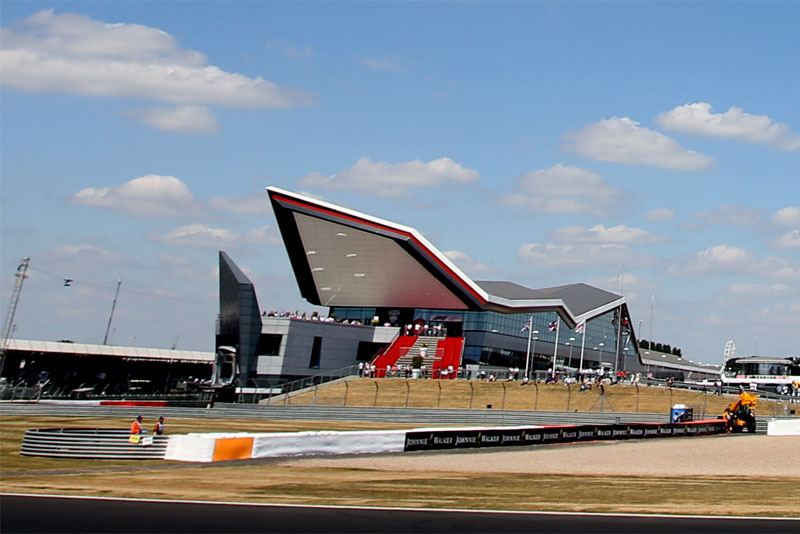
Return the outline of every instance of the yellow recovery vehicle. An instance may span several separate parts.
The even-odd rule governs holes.
[[[753,393],[745,392],[740,394],[739,399],[729,405],[725,410],[723,416],[726,422],[728,432],[741,432],[746,428],[748,432],[755,433],[756,427],[755,413],[753,409],[757,404],[757,395]]]

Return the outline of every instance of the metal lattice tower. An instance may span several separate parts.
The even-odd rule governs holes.
[[[2,374],[3,366],[13,326],[16,310],[24,280],[25,280],[30,258],[23,258],[15,274],[16,280],[15,286],[12,295],[5,323],[0,340],[0,377]]]

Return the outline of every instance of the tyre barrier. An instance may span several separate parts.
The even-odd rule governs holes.
[[[169,436],[141,436],[138,443],[131,443],[129,431],[123,430],[100,429],[35,429],[26,431],[23,439],[20,454],[26,456],[61,458],[104,459],[119,460],[164,460]]]
[[[496,427],[437,428],[381,431],[331,431],[309,432],[204,434],[172,435],[165,459],[194,462],[206,462],[292,456],[374,453],[392,453],[449,449],[515,446],[607,440],[642,439],[669,437],[689,437],[725,433],[725,423],[719,419],[693,422],[674,423],[589,424],[585,425]]]
[[[515,446],[611,440],[687,437],[725,433],[725,422],[720,419],[693,422],[671,423],[589,424],[579,425],[495,427],[439,428],[375,431],[318,431],[263,433],[213,433],[160,436],[146,436],[139,444],[130,443],[128,432],[119,430],[62,429],[28,430],[23,440],[21,455],[68,458],[136,460],[157,459],[191,462],[206,462],[292,456],[407,452],[452,449]]]

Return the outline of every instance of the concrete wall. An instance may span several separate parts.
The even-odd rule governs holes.
[[[399,328],[385,327],[359,326],[339,323],[275,317],[262,317],[262,334],[282,334],[280,352],[278,356],[258,356],[258,375],[310,376],[357,364],[356,357],[360,342],[390,343],[399,332]],[[309,368],[315,336],[322,338],[319,364],[319,368]]]

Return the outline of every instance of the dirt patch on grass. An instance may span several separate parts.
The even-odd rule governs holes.
[[[308,467],[341,467],[398,471],[415,471],[423,463],[431,471],[456,471],[468,473],[519,473],[627,476],[722,476],[781,477],[800,478],[800,436],[774,436],[741,434],[687,438],[664,438],[648,440],[536,446],[519,449],[475,449],[446,453],[407,453],[395,455],[313,458],[290,461],[288,465]]]

